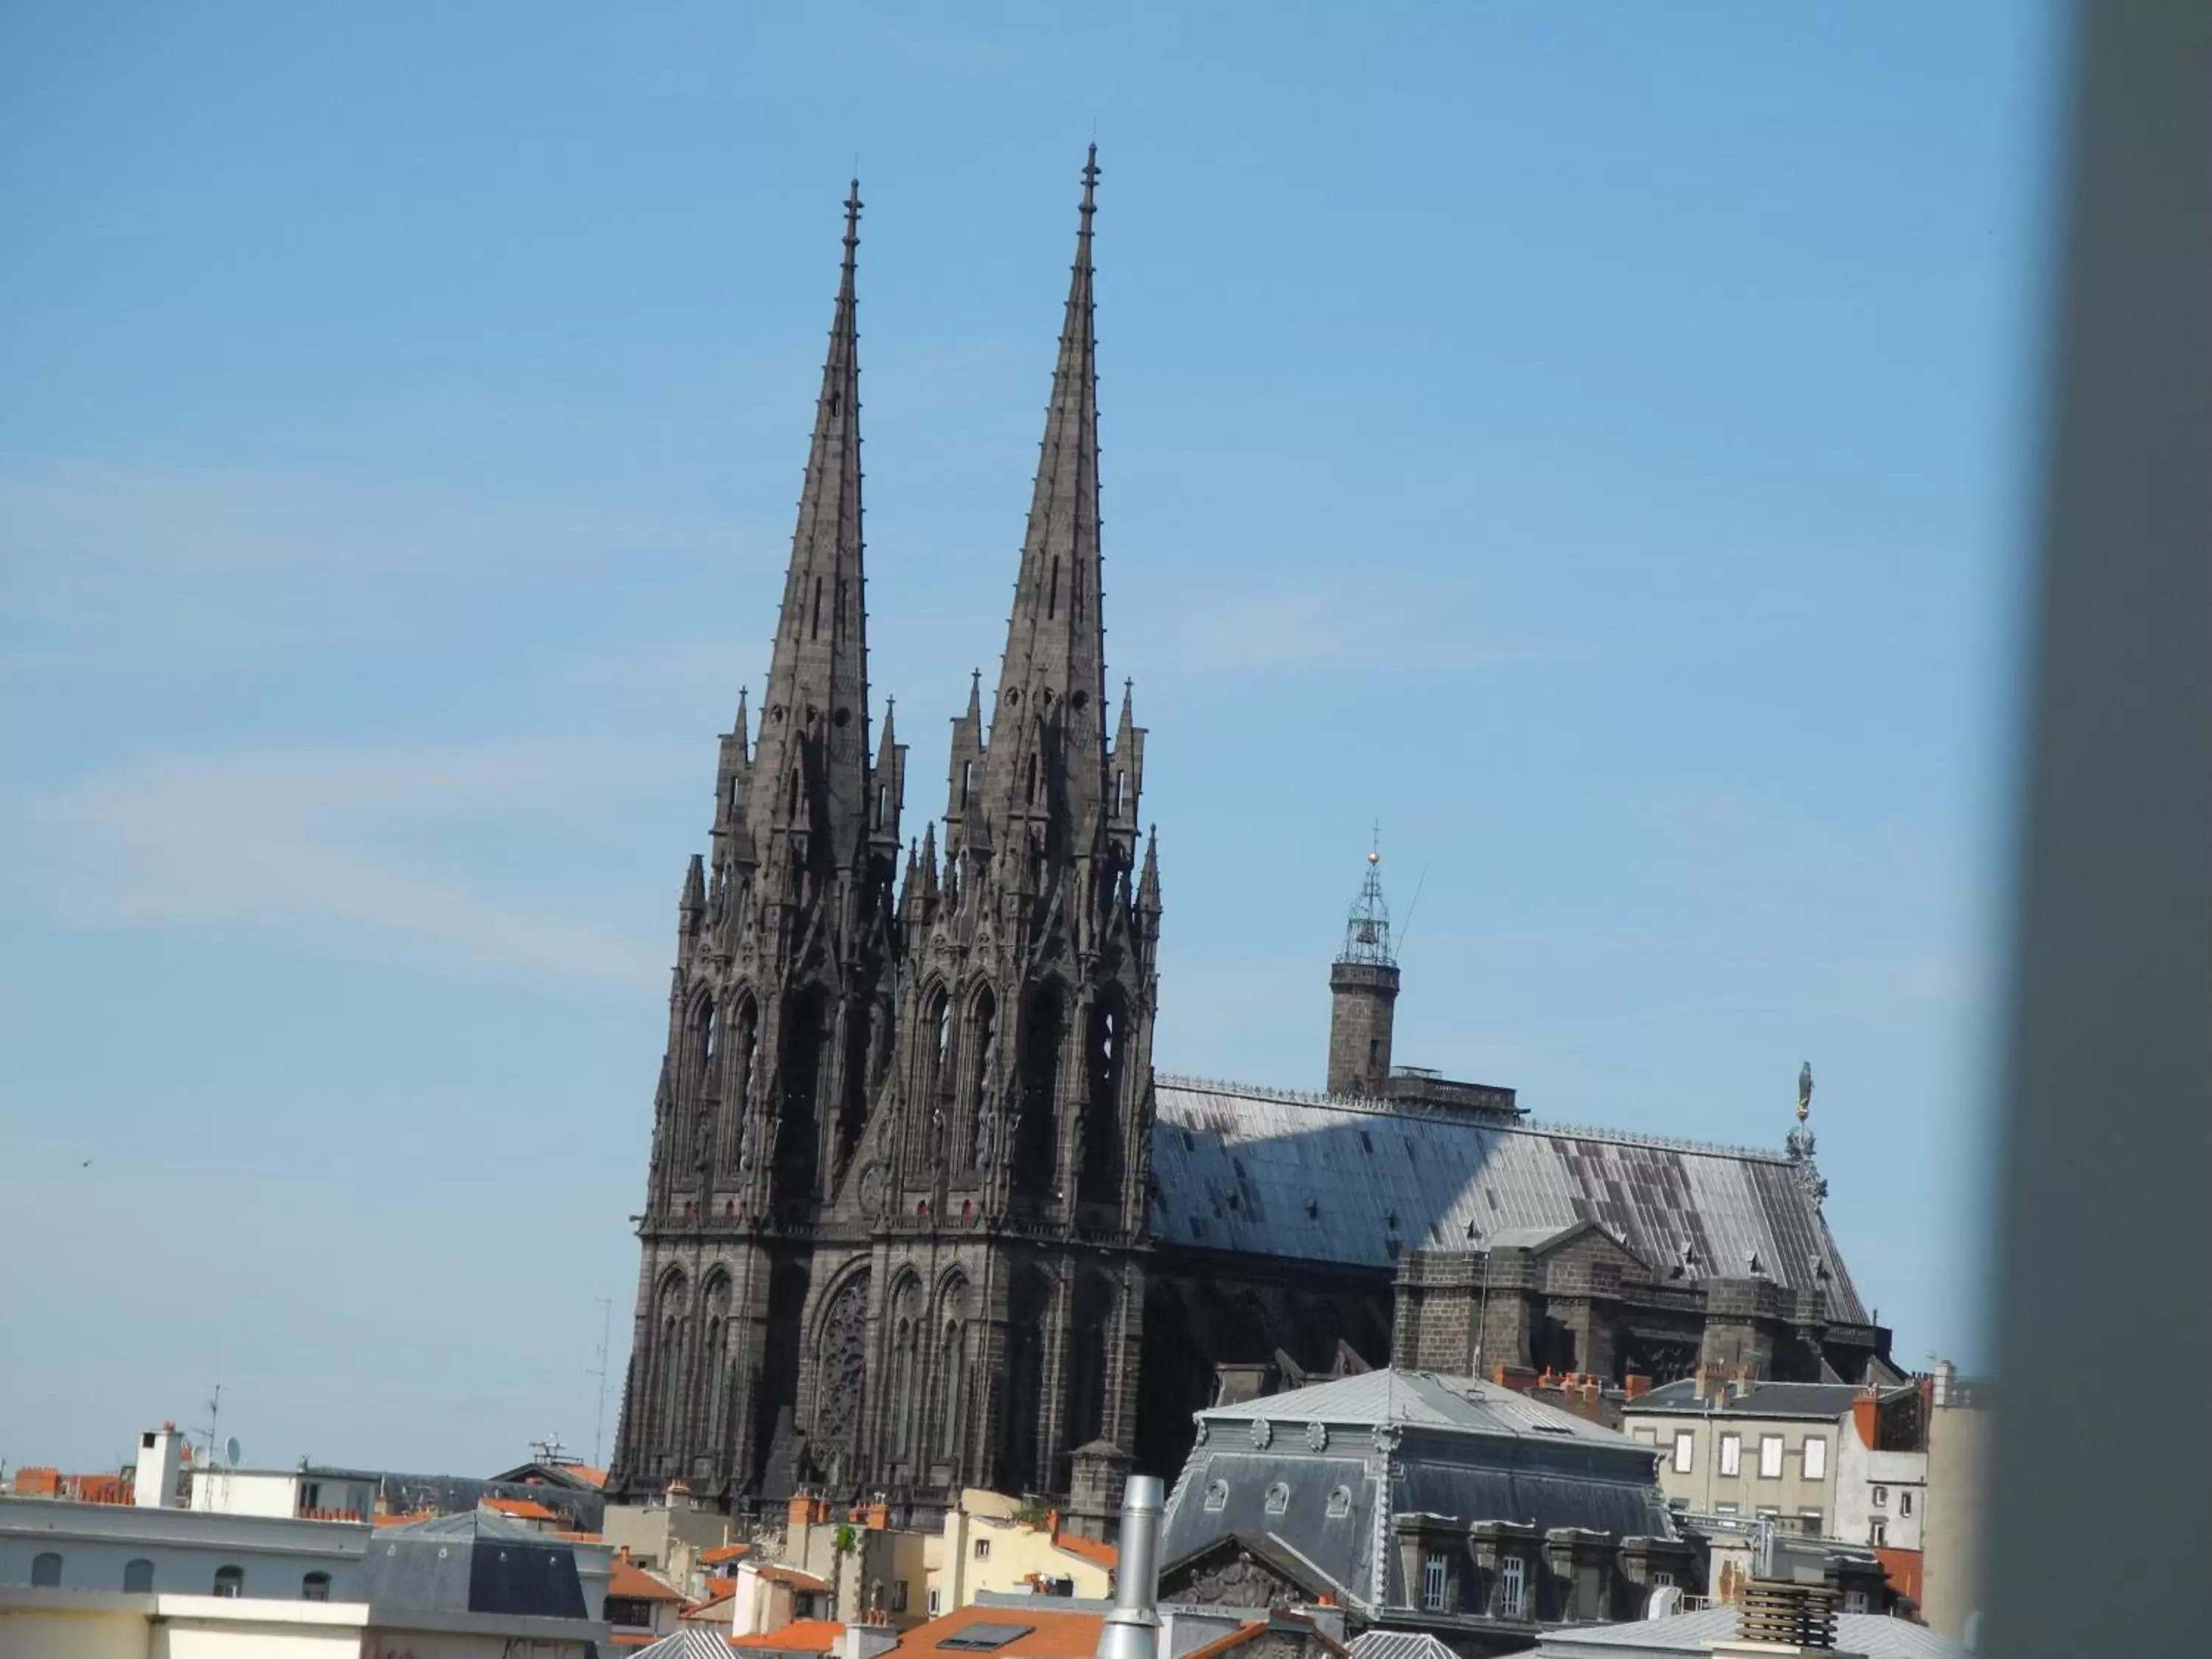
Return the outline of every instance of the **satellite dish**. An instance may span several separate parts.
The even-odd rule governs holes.
[[[226,1438],[223,1448],[224,1462],[234,1468],[237,1467],[240,1461],[241,1453],[239,1439],[234,1435]]]

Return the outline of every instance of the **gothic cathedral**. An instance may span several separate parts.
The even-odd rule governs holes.
[[[886,710],[878,742],[870,744],[855,291],[858,190],[847,200],[843,261],[793,547],[757,732],[741,696],[734,730],[720,739],[710,854],[692,858],[683,883],[667,1042],[657,1091],[633,1348],[609,1493],[635,1498],[682,1478],[697,1496],[742,1505],[813,1488],[837,1498],[881,1492],[902,1509],[933,1510],[963,1485],[1075,1496],[1077,1509],[1112,1510],[1133,1449],[1145,1270],[1159,894],[1155,848],[1137,852],[1144,739],[1125,694],[1109,742],[1101,595],[1092,258],[1096,149],[1085,167],[1073,274],[1003,658],[987,728],[978,680],[952,727],[940,849],[934,823],[902,847],[906,756]]]

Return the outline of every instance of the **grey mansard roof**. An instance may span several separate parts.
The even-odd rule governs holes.
[[[1476,1379],[1413,1370],[1381,1369],[1197,1413],[1208,1425],[1262,1419],[1301,1429],[1310,1421],[1334,1427],[1369,1428],[1388,1425],[1433,1428],[1504,1437],[1581,1440],[1620,1449],[1648,1462],[1650,1450],[1607,1429],[1498,1385]]]
[[[1196,1413],[1200,1433],[1166,1506],[1161,1557],[1170,1566],[1190,1560],[1228,1538],[1247,1540],[1293,1567],[1300,1579],[1369,1609],[1407,1606],[1409,1591],[1388,1539],[1396,1516],[1431,1516],[1457,1529],[1489,1521],[1671,1540],[1680,1536],[1656,1480],[1656,1456],[1651,1447],[1486,1382],[1419,1371],[1382,1370]]]
[[[1740,1278],[1756,1272],[1792,1289],[1820,1291],[1831,1320],[1857,1324],[1868,1318],[1814,1198],[1809,1168],[1783,1153],[1591,1129],[1482,1121],[1441,1109],[1273,1091],[1162,1074],[1156,1080],[1152,1225],[1156,1237],[1172,1245],[1391,1270],[1401,1250],[1531,1244],[1573,1224],[1590,1219],[1613,1234],[1664,1281],[1690,1252],[1689,1274]]]

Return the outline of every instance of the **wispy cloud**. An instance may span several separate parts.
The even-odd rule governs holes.
[[[465,495],[410,479],[351,480],[311,470],[50,456],[0,465],[0,617],[10,636],[0,668],[233,657],[242,650],[332,641],[421,615],[465,589],[545,574],[580,560],[728,560],[734,534],[728,526],[677,512],[629,517],[538,493]]]
[[[618,755],[529,744],[395,750],[372,753],[160,757],[31,802],[28,814],[58,866],[50,891],[64,920],[81,925],[132,927],[283,927],[350,944],[399,943],[453,965],[634,988],[651,985],[665,969],[665,951],[631,936],[488,893],[464,879],[410,866],[370,845],[371,836],[488,813],[516,817],[515,834],[526,834],[525,811],[635,778],[640,765]]]

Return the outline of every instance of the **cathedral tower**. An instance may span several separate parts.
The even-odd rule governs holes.
[[[720,740],[709,859],[691,858],[682,888],[667,1044],[656,1095],[635,1327],[611,1491],[650,1491],[680,1475],[697,1490],[727,1493],[757,1480],[778,1429],[798,1405],[795,1351],[811,1279],[811,1243],[822,1212],[844,1197],[892,1056],[893,887],[904,757],[886,722],[879,750],[871,760],[866,677],[855,289],[858,185],[846,201],[844,257],[757,742],[741,696],[734,730]]]
[[[1393,1021],[1401,975],[1392,950],[1389,915],[1379,883],[1380,852],[1370,848],[1364,885],[1348,915],[1343,947],[1331,968],[1332,1008],[1328,1054],[1327,1092],[1381,1100],[1389,1094]]]
[[[1137,855],[1144,740],[1126,690],[1110,743],[1106,728],[1092,247],[1097,170],[1095,147],[1085,167],[1074,262],[1040,455],[988,732],[978,675],[951,734],[943,851],[927,843],[902,909],[908,951],[902,984],[902,1207],[935,1215],[975,1246],[964,1267],[986,1325],[973,1431],[940,1425],[939,1437],[959,1438],[968,1477],[1005,1491],[1069,1492],[1082,1449],[1103,1467],[1131,1449],[1139,1329],[1159,896],[1156,849]],[[1118,1501],[1118,1487],[1099,1487],[1097,1503]]]
[[[905,753],[885,726],[869,759],[854,285],[858,194],[847,202],[846,255],[757,741],[744,708],[720,749],[710,856],[687,869],[649,1181],[634,1348],[610,1493],[648,1495],[674,1478],[730,1504],[776,1501],[803,1487],[840,1499],[880,1492],[902,1513],[927,1516],[970,1484],[1069,1497],[1072,1522],[1110,1520],[1133,1447],[1144,1277],[1159,884],[1155,848],[1138,846],[1145,737],[1126,689],[1109,740],[1104,674],[1092,252],[1096,149],[1085,168],[1075,258],[1003,653],[987,727],[980,673],[952,729],[945,817],[908,848],[894,899]]]

